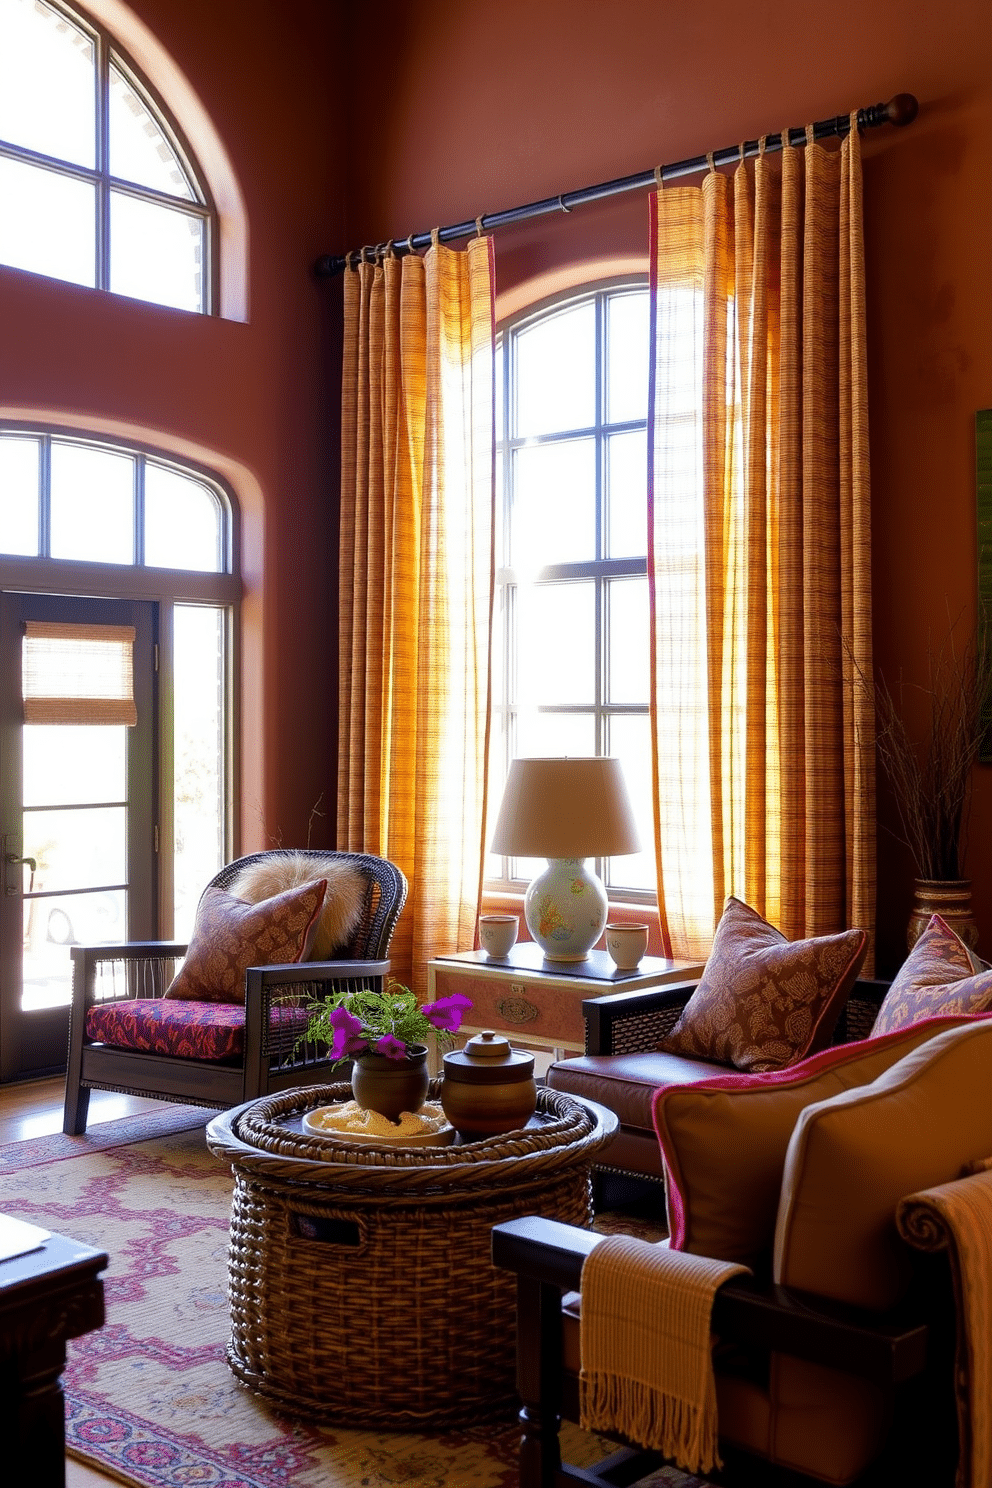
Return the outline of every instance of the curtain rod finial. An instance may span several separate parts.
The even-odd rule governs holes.
[[[885,111],[889,122],[896,127],[903,127],[913,122],[917,117],[919,110],[918,102],[915,96],[909,93],[901,93],[894,96],[885,106]]]

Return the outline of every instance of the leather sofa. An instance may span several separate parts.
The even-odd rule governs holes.
[[[730,1073],[725,1065],[659,1052],[656,1045],[675,1026],[697,983],[689,981],[643,991],[621,992],[585,1000],[582,1004],[586,1030],[584,1055],[559,1061],[548,1070],[545,1082],[554,1089],[596,1101],[617,1114],[621,1126],[598,1171],[607,1194],[618,1187],[625,1198],[629,1193],[629,1179],[652,1186],[659,1200],[658,1186],[665,1182],[662,1158],[652,1119],[652,1101],[659,1085],[688,1084]],[[856,982],[838,1020],[833,1037],[834,1044],[866,1039],[890,983],[865,979]],[[627,1184],[611,1184],[614,1178],[628,1180]]]

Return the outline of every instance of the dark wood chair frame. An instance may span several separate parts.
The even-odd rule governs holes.
[[[245,974],[245,1055],[239,1063],[201,1061],[140,1052],[89,1041],[84,1033],[88,1009],[106,1001],[163,996],[188,946],[184,943],[159,941],[71,948],[73,978],[63,1131],[71,1135],[86,1131],[90,1089],[103,1089],[214,1108],[226,1108],[274,1091],[336,1079],[326,1047],[299,1041],[299,1028],[270,1022],[270,1008],[291,997],[309,998],[363,987],[384,985],[390,969],[387,953],[395,924],[406,898],[407,886],[402,872],[386,859],[363,854],[333,853],[364,873],[369,883],[361,921],[346,959],[254,967]],[[241,858],[221,869],[208,886],[226,889],[243,866],[284,852],[278,849]],[[313,852],[315,858],[332,854]]]
[[[887,1488],[898,1482],[926,1481],[933,1488],[951,1488],[955,1477],[956,1437],[953,1398],[953,1301],[945,1262],[925,1257],[912,1300],[890,1314],[875,1314],[750,1278],[735,1278],[722,1287],[714,1300],[713,1327],[721,1342],[788,1354],[866,1378],[895,1392],[896,1424],[884,1457],[857,1481],[866,1488]],[[517,1384],[522,1403],[519,1488],[624,1488],[665,1463],[663,1457],[617,1439],[617,1450],[590,1469],[562,1463],[559,1435],[561,1420],[579,1421],[578,1379],[563,1366],[562,1295],[580,1290],[583,1261],[606,1236],[530,1215],[494,1226],[492,1238],[493,1263],[517,1274]],[[724,1448],[724,1470],[706,1474],[711,1483],[774,1488],[808,1487],[815,1480]],[[931,1426],[925,1440],[919,1428],[924,1420]]]

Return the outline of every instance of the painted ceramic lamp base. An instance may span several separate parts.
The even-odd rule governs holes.
[[[526,892],[524,904],[525,919],[532,938],[543,949],[546,959],[571,962],[584,960],[603,932],[608,917],[608,899],[603,885],[582,859],[576,858],[550,858],[547,870],[532,881]]]

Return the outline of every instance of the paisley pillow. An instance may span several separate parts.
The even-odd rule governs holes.
[[[348,860],[332,853],[321,856],[288,849],[264,854],[254,862],[246,863],[228,885],[228,893],[254,904],[289,890],[324,879],[327,885],[324,902],[306,959],[318,961],[329,960],[348,946],[360,924],[369,886],[366,876]]]
[[[673,1030],[658,1044],[661,1051],[728,1065],[750,1073],[786,1068],[827,1045],[868,949],[866,932],[854,929],[791,943],[751,907],[729,896],[715,934],[713,946],[700,981]]]
[[[944,1014],[978,1013],[992,1009],[992,972],[965,944],[950,926],[938,915],[934,915],[916,942],[892,983],[880,1008],[871,1032],[873,1038],[924,1019]]]
[[[326,882],[322,879],[252,905],[212,887],[205,890],[199,902],[190,944],[183,964],[165,994],[166,998],[225,1003],[244,1003],[245,975],[248,967],[299,962],[307,957],[324,897]]]

